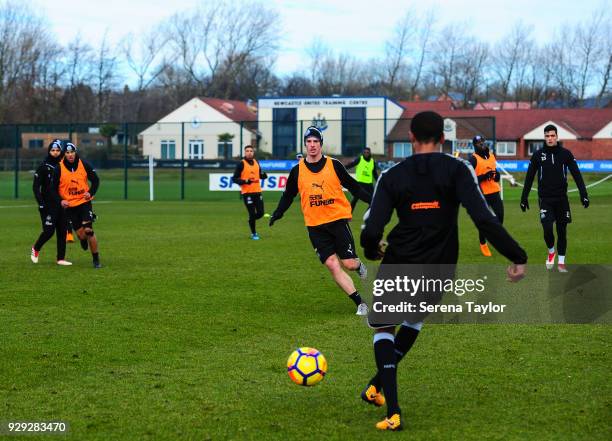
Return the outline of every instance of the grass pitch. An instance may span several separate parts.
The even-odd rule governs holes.
[[[399,394],[407,429],[397,434],[375,433],[374,424],[385,412],[363,404],[358,394],[374,370],[370,330],[357,319],[352,305],[336,287],[310,247],[297,204],[271,229],[259,221],[260,242],[250,241],[244,206],[235,194],[213,194],[207,202],[124,202],[94,203],[103,270],[92,270],[90,256],[76,244],[68,244],[68,256],[74,267],[56,267],[54,238],[43,248],[38,266],[29,262],[29,249],[39,231],[38,214],[30,199],[0,201],[0,395],[0,421],[61,419],[70,423],[70,440],[347,439],[393,439],[427,440],[460,439],[608,440],[612,436],[610,326],[601,325],[426,325],[413,350],[398,367]],[[571,200],[574,222],[569,228],[568,263],[611,263],[612,186],[609,182],[591,189],[592,207],[584,211],[573,192]],[[533,192],[531,211],[523,215],[518,207],[518,189],[506,193],[506,225],[529,254],[531,264],[542,265],[546,255]],[[297,346],[316,346],[329,361],[328,377],[314,388],[295,386],[286,375],[285,360]],[[476,230],[461,210],[461,262],[485,262],[479,253]],[[267,212],[272,212],[280,194],[265,194]],[[360,203],[352,231],[357,232],[365,205]],[[529,296],[529,279],[522,282]],[[494,251],[494,262],[504,260]]]

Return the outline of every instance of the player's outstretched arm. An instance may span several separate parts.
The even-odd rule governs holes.
[[[294,199],[298,193],[298,179],[299,169],[297,165],[291,169],[286,185],[285,190],[283,193],[275,211],[272,214],[269,222],[269,226],[271,226],[278,220],[282,218],[284,214],[290,207]]]
[[[334,168],[337,175],[343,187],[349,190],[353,196],[357,197],[361,200],[369,204],[371,203],[372,198],[372,194],[364,190],[362,186],[351,176],[341,162],[335,159],[332,159]]]
[[[383,173],[377,182],[373,200],[369,208],[364,215],[364,223],[360,238],[360,243],[364,250],[364,255],[371,260],[377,260],[382,257],[381,248],[385,225],[390,221],[395,205]]]

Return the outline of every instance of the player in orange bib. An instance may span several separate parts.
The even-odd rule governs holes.
[[[94,268],[101,268],[99,257],[97,239],[93,230],[93,223],[95,219],[91,202],[99,186],[99,179],[94,169],[87,163],[78,157],[76,146],[72,143],[66,143],[65,156],[58,168],[57,191],[61,200],[61,205],[65,210],[66,216],[73,226],[84,250],[90,249],[92,254]],[[92,183],[90,188],[88,181]]]
[[[304,134],[304,143],[306,147],[306,154],[290,172],[285,189],[277,208],[270,218],[270,226],[284,214],[299,193],[301,200],[301,207],[310,240],[321,262],[327,267],[338,286],[350,297],[357,307],[357,315],[368,315],[368,306],[361,298],[351,278],[342,268],[357,271],[360,277],[366,279],[367,269],[357,256],[353,237],[349,224],[352,217],[350,204],[343,192],[343,187],[347,188],[351,193],[369,204],[372,196],[361,187],[358,182],[349,175],[345,168],[338,160],[322,155],[323,137],[321,131],[315,127],[309,127]]]
[[[251,239],[255,240],[259,240],[260,238],[256,231],[256,220],[260,219],[264,214],[264,207],[260,179],[267,179],[267,174],[261,170],[259,163],[255,158],[255,148],[248,144],[244,149],[245,156],[237,165],[233,177],[233,182],[241,186],[241,196],[249,214],[249,218],[248,222],[251,230]]]
[[[504,208],[500,193],[501,189],[499,182],[501,177],[497,169],[497,165],[495,156],[485,144],[485,140],[482,136],[478,135],[473,138],[474,154],[469,157],[469,161],[476,173],[480,189],[484,196],[488,206],[491,208],[501,224],[503,224],[504,214]],[[480,248],[483,255],[489,258],[492,254],[487,244],[485,235],[480,230],[479,234]]]

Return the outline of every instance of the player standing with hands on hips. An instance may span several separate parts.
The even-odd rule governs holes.
[[[557,236],[558,272],[567,272],[565,261],[567,246],[567,224],[572,222],[569,201],[567,195],[567,173],[569,169],[579,190],[581,202],[584,208],[588,208],[590,204],[587,191],[580,171],[572,153],[558,142],[557,127],[551,124],[544,128],[545,145],[532,154],[526,176],[520,206],[524,213],[529,208],[528,197],[536,172],[538,176],[538,192],[540,212],[540,219],[544,233],[544,239],[549,252],[546,261],[546,268],[550,270],[554,267],[556,253],[554,248],[555,240],[552,224],[556,223]]]
[[[336,283],[357,306],[357,315],[368,315],[368,306],[361,298],[351,278],[342,268],[358,272],[362,279],[367,278],[367,268],[358,258],[349,222],[352,218],[351,207],[343,191],[343,187],[347,188],[351,193],[369,204],[372,197],[349,174],[339,161],[322,155],[323,137],[319,128],[311,126],[304,132],[304,142],[306,149],[306,156],[299,160],[298,164],[292,168],[288,177],[285,190],[277,207],[270,219],[270,226],[282,217],[299,192],[301,205],[310,240],[322,264],[327,267]]]
[[[245,156],[236,166],[232,180],[241,187],[241,196],[247,209],[249,216],[248,222],[251,232],[251,239],[255,240],[259,240],[260,238],[256,231],[256,220],[260,219],[264,214],[264,206],[260,179],[267,179],[267,174],[261,170],[259,163],[255,158],[255,148],[247,144],[244,149]]]
[[[66,244],[66,221],[64,217],[64,211],[60,203],[56,190],[57,169],[62,158],[62,147],[60,139],[56,139],[49,144],[48,149],[48,156],[40,165],[34,174],[33,185],[33,191],[36,199],[39,205],[39,211],[42,223],[42,231],[31,250],[31,259],[33,263],[38,263],[39,253],[43,246],[55,233],[57,244],[57,264],[65,267],[73,264],[65,260]]]
[[[410,135],[415,154],[382,173],[377,183],[371,206],[364,218],[365,223],[361,236],[361,244],[368,259],[377,260],[382,258],[381,269],[385,265],[453,265],[457,263],[459,250],[458,229],[459,204],[463,205],[474,223],[500,253],[512,262],[506,271],[510,281],[518,281],[524,277],[527,254],[503,227],[495,215],[490,211],[480,190],[473,170],[467,161],[439,152],[444,139],[443,130],[443,118],[435,112],[420,112],[411,120]],[[373,339],[377,373],[368,383],[361,396],[365,402],[379,406],[387,403],[387,417],[375,425],[380,430],[400,430],[403,424],[397,395],[397,363],[405,356],[417,339],[423,322],[411,323],[403,322],[395,336],[396,324],[373,323],[371,314],[368,318],[369,325],[376,330]],[[385,226],[390,220],[395,210],[400,221],[387,236],[388,244],[384,252],[381,247]]]
[[[58,168],[57,191],[61,199],[61,205],[66,211],[66,217],[71,221],[74,228],[84,250],[90,249],[92,254],[94,268],[98,269],[102,267],[99,259],[97,238],[93,230],[93,223],[95,219],[91,202],[99,186],[99,179],[94,169],[87,163],[78,157],[76,146],[72,143],[66,143],[65,158],[60,163]],[[91,188],[87,182],[91,181]]]

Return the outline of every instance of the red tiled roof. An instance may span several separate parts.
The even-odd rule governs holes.
[[[257,117],[257,109],[255,105],[248,106],[246,102],[234,100],[225,100],[217,98],[210,98],[200,97],[199,99],[235,122],[248,121],[256,121]]]
[[[473,118],[494,117],[496,137],[499,140],[517,140],[527,133],[548,121],[552,121],[575,134],[579,138],[590,138],[612,120],[612,109],[544,109],[514,110],[453,110],[439,111],[432,106],[423,110],[432,110],[436,111],[446,118]],[[421,110],[411,109],[407,107],[396,125],[388,136],[389,141],[408,139],[409,121],[413,116]]]
[[[532,107],[530,102],[522,101],[517,102],[511,101],[507,101],[503,102],[486,102],[478,103],[474,106],[474,110],[506,110],[531,109]]]
[[[408,112],[411,117],[417,113],[423,111],[431,111],[442,112],[454,109],[453,102],[451,101],[399,101],[399,104],[405,109],[404,113]]]

